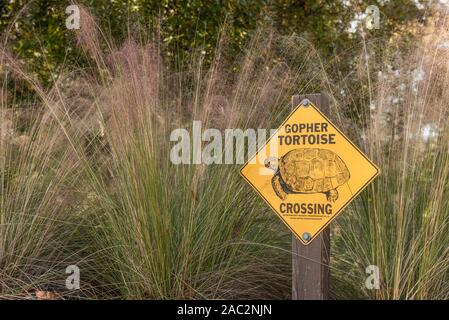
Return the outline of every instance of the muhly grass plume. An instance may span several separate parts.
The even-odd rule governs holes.
[[[302,71],[315,65],[311,62],[296,67],[287,60],[302,48],[294,38],[280,39],[268,31],[255,36],[240,64],[226,64],[220,43],[210,65],[205,64],[201,53],[194,55],[183,70],[173,72],[166,66],[159,53],[162,48],[153,44],[141,44],[131,39],[109,54],[96,52],[95,56],[106,62],[107,74],[95,88],[96,95],[94,103],[104,132],[108,155],[103,159],[104,172],[96,167],[87,167],[87,182],[92,188],[90,205],[98,223],[90,235],[92,246],[105,253],[99,261],[99,272],[104,282],[114,284],[117,295],[128,298],[288,298],[290,294],[289,238],[284,227],[245,184],[238,174],[239,165],[173,165],[168,158],[173,143],[168,140],[172,129],[179,128],[190,129],[193,120],[201,120],[204,128],[256,128],[266,126],[273,111],[281,107],[286,107],[280,113],[288,113],[290,96],[299,90],[298,83],[308,86],[302,79]]]
[[[449,104],[448,51],[443,45],[447,34],[447,19],[443,17],[430,23],[420,42],[410,55],[400,60],[390,58],[380,67],[374,64],[374,59],[367,59],[369,68],[378,71],[377,85],[369,90],[370,96],[365,122],[369,124],[366,129],[359,131],[359,142],[381,169],[382,173],[340,219],[334,246],[334,260],[332,268],[335,282],[335,296],[340,298],[361,297],[380,299],[449,299],[449,293],[449,127]],[[378,266],[380,274],[380,287],[376,290],[369,290],[365,285],[366,274],[364,269],[370,265]]]
[[[0,106],[0,298],[33,298],[35,292],[43,292],[47,290],[65,292],[64,280],[65,268],[72,263],[80,261],[78,250],[72,246],[73,234],[80,219],[75,218],[76,195],[73,191],[78,177],[78,165],[60,129],[60,125],[51,112],[47,112],[42,108],[37,109],[30,101],[29,110],[22,109],[25,102],[13,94],[10,85],[18,82],[27,83],[35,89],[37,95],[42,98],[43,107],[53,107],[52,99],[58,94],[54,90],[46,91],[37,84],[5,50],[0,50],[0,78],[2,82]],[[79,292],[66,292],[67,296],[76,296]]]
[[[78,42],[91,59],[90,69],[61,73],[51,89],[45,90],[10,58],[10,66],[36,93],[43,115],[35,120],[35,130],[42,133],[44,139],[38,140],[32,130],[27,145],[37,156],[20,149],[15,162],[24,165],[16,172],[19,179],[31,179],[34,175],[37,180],[22,182],[28,194],[39,202],[28,213],[33,225],[37,215],[43,216],[35,231],[26,220],[14,221],[13,225],[34,235],[33,240],[14,232],[8,236],[39,245],[36,256],[43,264],[42,270],[51,270],[67,262],[60,255],[75,261],[81,268],[83,279],[80,295],[128,298],[288,298],[290,294],[290,239],[286,229],[243,181],[238,174],[239,165],[173,165],[168,158],[173,144],[169,139],[171,130],[178,128],[190,129],[193,120],[201,120],[204,128],[262,128],[277,122],[290,111],[289,101],[292,94],[319,86],[320,77],[304,76],[319,73],[314,51],[296,37],[280,37],[269,31],[262,31],[256,35],[241,58],[230,63],[225,51],[225,38],[217,46],[216,53],[209,63],[199,49],[195,50],[182,67],[174,71],[162,57],[164,48],[157,42],[130,38],[118,47],[110,42],[100,46],[100,32],[91,16],[78,33]],[[30,205],[25,193],[19,191],[18,186],[1,194],[12,204],[2,207],[2,217],[20,217],[21,212],[13,207]],[[9,252],[20,252],[22,257],[33,258],[19,242],[14,247],[6,237],[2,247]],[[24,275],[33,274],[40,267],[30,264]],[[58,203],[59,195],[70,188],[69,194]],[[66,275],[55,273],[56,278],[64,280]],[[13,107],[8,104],[2,108],[9,111]],[[53,235],[62,237],[51,242]],[[35,288],[35,283],[27,283],[28,287]],[[11,284],[12,290],[17,290],[16,284]]]

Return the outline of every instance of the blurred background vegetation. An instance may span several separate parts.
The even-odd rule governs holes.
[[[387,42],[399,30],[404,37],[412,35],[407,30],[412,24],[424,22],[425,8],[420,6],[419,2],[411,0],[378,1],[368,0],[353,1],[299,0],[219,0],[214,1],[200,0],[178,1],[162,0],[86,0],[76,2],[85,5],[96,18],[105,31],[117,41],[123,40],[136,29],[158,30],[160,37],[170,48],[168,54],[172,56],[177,65],[181,65],[185,53],[199,47],[204,49],[208,58],[212,55],[224,24],[228,25],[225,29],[229,54],[234,55],[241,51],[256,29],[262,27],[273,28],[283,35],[297,34],[307,39],[319,50],[323,57],[335,57],[359,44],[362,36]],[[46,0],[10,0],[0,2],[0,34],[7,34],[9,46],[40,80],[50,84],[63,65],[72,65],[83,66],[86,62],[81,52],[77,49],[72,30],[66,29],[64,23],[67,16],[65,9],[72,1]],[[380,10],[381,28],[370,30],[364,35],[353,28],[369,5],[377,5]],[[383,46],[379,44],[376,49],[380,50]]]

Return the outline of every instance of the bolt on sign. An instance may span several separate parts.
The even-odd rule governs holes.
[[[337,217],[348,204],[379,174],[379,168],[370,160],[323,114],[309,101],[305,99],[298,105],[267,142],[241,169],[241,174],[247,181],[271,207],[303,244],[309,244],[333,219]]]

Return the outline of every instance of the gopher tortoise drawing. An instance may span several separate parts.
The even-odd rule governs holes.
[[[277,196],[282,200],[286,200],[288,194],[303,194],[322,193],[326,195],[327,201],[332,202],[336,201],[338,198],[337,188],[348,181],[350,177],[350,173],[346,165],[339,156],[329,150],[317,148],[303,148],[291,150],[279,159],[275,157],[270,157],[265,160],[265,167],[270,168],[276,172],[272,179],[272,186]]]

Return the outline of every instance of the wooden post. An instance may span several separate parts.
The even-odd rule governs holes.
[[[329,272],[330,250],[330,228],[328,227],[309,244],[305,246],[292,234],[292,300],[325,300],[329,299]],[[329,115],[329,106],[326,97],[322,94],[311,94],[309,95],[298,95],[292,96],[292,108],[298,106],[303,99],[308,99],[314,104],[327,116]]]

